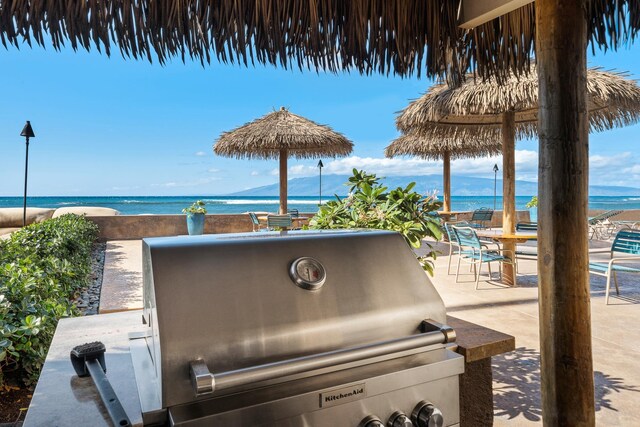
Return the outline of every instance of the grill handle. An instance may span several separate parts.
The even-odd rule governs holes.
[[[190,363],[190,373],[195,395],[200,396],[212,393],[216,391],[284,377],[346,363],[359,362],[358,366],[373,363],[373,358],[390,355],[431,345],[449,343],[455,341],[455,333],[452,328],[429,319],[422,322],[421,327],[422,333],[401,338],[311,355],[214,374],[210,372],[204,360],[200,359],[195,360]]]

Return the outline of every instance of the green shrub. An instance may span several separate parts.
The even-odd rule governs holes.
[[[36,381],[45,358],[58,321],[62,317],[77,315],[77,311],[71,301],[79,290],[89,285],[91,269],[91,250],[98,233],[97,225],[82,217],[70,214],[26,227],[12,234],[9,239],[0,242],[0,386],[2,386],[4,374],[14,370],[28,386]]]
[[[376,175],[353,169],[353,176],[349,178],[350,192],[347,198],[341,199],[336,195],[336,200],[328,201],[310,221],[310,228],[327,229],[365,228],[390,230],[400,232],[408,243],[415,248],[421,247],[424,237],[431,237],[438,240],[443,236],[439,218],[431,214],[443,205],[433,196],[425,197],[413,190],[415,183],[411,183],[405,188],[399,187],[388,192],[386,187],[381,185]],[[433,270],[433,263],[431,259],[435,259],[436,254],[431,245],[427,244],[430,250],[426,256],[418,258],[423,268],[432,274]]]

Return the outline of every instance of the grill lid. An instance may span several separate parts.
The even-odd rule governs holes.
[[[429,318],[444,324],[446,315],[443,302],[403,238],[397,233],[382,231],[305,231],[301,232],[218,235],[144,239],[143,250],[145,316],[151,331],[149,346],[156,374],[160,381],[163,408],[194,400],[189,371],[191,361],[202,359],[213,372],[224,372],[272,362],[417,334],[422,320]]]

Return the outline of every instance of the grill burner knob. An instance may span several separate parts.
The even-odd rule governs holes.
[[[358,427],[385,427],[383,422],[378,417],[371,415],[370,415],[366,417],[359,423]]]
[[[390,427],[413,427],[414,425],[408,416],[400,411],[395,411],[391,416],[388,421],[387,426]]]
[[[432,404],[426,401],[421,401],[414,409],[412,413],[411,418],[415,426],[420,427],[442,427],[444,423],[442,412]]]

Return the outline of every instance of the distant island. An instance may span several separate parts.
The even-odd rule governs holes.
[[[452,196],[493,196],[494,186],[494,179],[452,175]],[[382,182],[387,186],[393,188],[406,185],[411,182],[416,182],[416,190],[422,193],[430,193],[436,190],[442,195],[442,175],[423,175],[421,176],[390,176],[382,178]],[[288,194],[294,196],[318,196],[319,180],[316,176],[310,177],[295,178],[288,181]],[[330,197],[334,195],[345,196],[348,192],[348,187],[344,184],[348,181],[349,175],[322,175],[322,190],[323,196]],[[640,196],[640,188],[615,186],[589,186],[589,196]],[[277,182],[270,185],[253,188],[229,194],[229,196],[277,196],[279,192],[279,186]],[[516,181],[516,194],[522,196],[531,196],[537,194],[538,182],[524,181]],[[497,180],[497,196],[502,195],[502,180]]]

